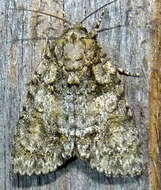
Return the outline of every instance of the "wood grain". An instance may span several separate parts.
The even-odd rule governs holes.
[[[161,101],[161,56],[160,52],[161,48],[161,16],[160,12],[161,6],[161,2],[157,0],[156,0],[154,4],[154,10],[152,19],[151,24],[152,24],[151,37],[151,67],[150,88],[150,99],[149,103],[150,107],[150,112],[149,133],[149,141],[150,163],[150,189],[152,190],[156,190],[161,189],[161,166],[160,162],[161,150]]]

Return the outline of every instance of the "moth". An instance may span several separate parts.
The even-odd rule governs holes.
[[[141,152],[138,128],[136,125],[132,111],[127,102],[125,96],[125,91],[121,75],[124,74],[129,75],[131,74],[115,66],[99,44],[97,40],[98,31],[101,31],[98,26],[90,32],[83,26],[83,22],[90,16],[96,12],[96,11],[89,15],[80,22],[72,25],[67,21],[69,27],[63,31],[62,35],[57,39],[46,45],[46,49],[43,58],[28,85],[26,101],[17,125],[17,130],[14,137],[13,152],[13,160],[14,172],[22,175],[43,174],[54,171],[72,157],[76,157],[87,161],[92,168],[96,168],[99,172],[103,172],[108,176],[133,176],[141,174],[143,161]],[[111,3],[107,3],[102,8]]]

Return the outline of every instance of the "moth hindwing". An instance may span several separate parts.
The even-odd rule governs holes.
[[[88,32],[82,24],[76,24],[64,31],[61,37],[48,44],[44,56],[28,86],[25,109],[22,113],[17,125],[17,131],[15,137],[13,158],[14,156],[14,172],[28,175],[46,173],[54,171],[68,159],[75,156],[81,159],[88,161],[92,168],[96,168],[98,171],[103,172],[108,176],[129,175],[140,175],[142,170],[142,156],[140,148],[140,141],[138,137],[138,128],[135,123],[131,110],[127,103],[124,93],[124,87],[122,83],[119,70],[114,66],[109,58],[103,51],[96,38],[96,33]]]

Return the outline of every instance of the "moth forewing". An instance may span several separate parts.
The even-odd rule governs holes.
[[[15,136],[14,150],[14,171],[19,173],[28,175],[46,173],[54,171],[68,159],[76,156],[82,159],[88,160],[91,166],[101,172],[105,172],[107,176],[128,176],[141,175],[143,163],[138,130],[138,126],[136,126],[134,118],[130,113],[130,109],[124,95],[124,87],[120,77],[120,70],[114,66],[111,60],[106,56],[96,38],[80,23],[72,26],[65,30],[62,35],[51,44],[47,43],[46,52],[42,61],[34,75],[34,82],[29,83],[28,93],[32,88],[32,96],[27,96],[28,105],[18,122],[17,127],[17,132]]]

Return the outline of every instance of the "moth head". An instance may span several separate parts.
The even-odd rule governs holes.
[[[76,24],[71,28],[67,29],[61,37],[61,38],[56,41],[54,49],[55,55],[57,59],[58,63],[58,64],[64,72],[68,77],[68,83],[73,84],[79,84],[81,80],[82,77],[91,66],[96,63],[99,57],[100,52],[100,48],[97,43],[97,42],[85,28],[80,24]]]
[[[49,15],[61,20],[65,23],[66,23],[68,27],[64,31],[62,35],[55,42],[54,40],[54,44],[49,51],[49,57],[52,56],[51,49],[54,53],[54,56],[61,70],[63,70],[65,74],[65,75],[69,76],[67,80],[69,84],[80,84],[80,81],[82,77],[86,72],[89,69],[94,65],[100,62],[100,55],[101,51],[96,39],[98,32],[100,32],[99,28],[104,11],[102,12],[101,16],[93,30],[89,32],[87,30],[83,25],[84,21],[89,18],[89,17],[112,3],[113,3],[117,0],[113,0],[94,11],[88,15],[79,22],[75,24],[73,24],[69,21],[63,18],[53,15]]]

